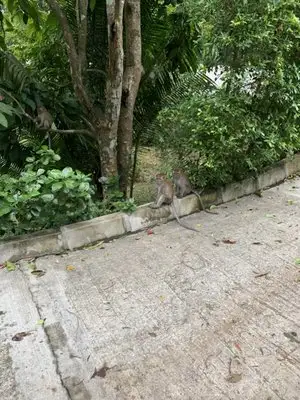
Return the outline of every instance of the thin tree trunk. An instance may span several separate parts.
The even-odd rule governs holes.
[[[69,61],[73,86],[78,100],[85,110],[87,117],[93,128],[92,132],[99,148],[99,154],[101,162],[101,174],[107,178],[118,175],[117,162],[117,140],[118,124],[120,112],[122,91],[123,69],[123,20],[124,4],[125,0],[106,0],[107,21],[109,50],[107,79],[106,90],[106,101],[104,117],[100,118],[95,106],[84,82],[84,78],[86,66],[87,28],[87,16],[88,0],[76,0],[76,9],[78,33],[77,47],[70,27],[68,21],[58,0],[46,0],[50,8],[56,14],[64,35]]]
[[[77,15],[78,37],[78,68],[80,76],[84,76],[86,71],[86,59],[87,37],[87,32],[88,28],[87,24],[88,10],[88,0],[79,0],[77,7]]]
[[[120,112],[122,91],[123,69],[124,52],[123,51],[123,20],[124,4],[125,0],[106,0],[107,19],[108,31],[109,60],[106,90],[106,101],[104,121],[99,120],[97,124],[97,129],[99,133],[98,138],[100,153],[102,177],[118,176],[117,159],[117,140],[118,124]]]
[[[123,80],[121,106],[118,129],[118,169],[120,180],[120,189],[126,197],[127,193],[128,182],[131,163],[132,140],[133,128],[133,115],[136,98],[138,91],[142,73],[141,50],[141,27],[140,0],[126,0],[124,12],[124,16],[126,35],[125,58],[125,68]]]
[[[82,53],[86,51],[83,45],[81,49],[80,58],[77,52],[75,42],[67,18],[57,0],[46,0],[50,8],[56,15],[62,29],[66,45],[69,60],[71,76],[74,89],[76,95],[79,101],[82,105],[88,114],[90,114],[92,110],[93,106],[92,102],[87,92],[83,81],[81,67],[81,62],[85,59],[85,55]],[[81,25],[81,29],[79,33],[81,37],[81,41],[83,42],[83,35],[87,33],[85,28],[87,23],[87,19],[83,20]],[[82,7],[80,7],[84,10],[83,4],[86,0],[83,0]]]

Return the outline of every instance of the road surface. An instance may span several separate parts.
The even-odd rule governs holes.
[[[142,232],[87,249],[58,256],[46,256],[33,261],[23,260],[15,271],[0,270],[0,400],[141,400],[229,400],[300,400],[300,177],[263,192],[262,198],[254,195],[217,207],[219,215],[210,215],[203,212],[184,218],[185,223],[200,230],[198,234],[180,227],[175,221],[155,228],[150,232]],[[34,268],[44,271],[32,273]]]

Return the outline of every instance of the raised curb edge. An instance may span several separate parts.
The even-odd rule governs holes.
[[[107,240],[121,236],[127,233],[133,233],[174,219],[171,207],[165,206],[159,209],[151,209],[148,204],[140,206],[132,214],[116,213],[64,226],[56,230],[50,230],[21,236],[9,241],[0,241],[0,265],[6,261],[17,261],[23,258],[32,257],[37,257],[49,254],[57,254],[76,249],[92,244],[101,240]],[[201,196],[206,207],[222,204],[233,200],[279,184],[288,177],[300,172],[300,153],[288,159],[284,159],[267,169],[255,178],[248,178],[240,182],[231,183],[215,190],[203,193]],[[175,205],[179,216],[182,217],[199,211],[198,199],[194,194],[181,199],[175,199]]]

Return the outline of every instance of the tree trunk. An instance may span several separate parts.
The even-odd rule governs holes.
[[[132,139],[133,129],[133,115],[136,98],[138,91],[142,72],[141,53],[141,27],[140,0],[126,0],[124,12],[124,25],[126,33],[125,60],[125,69],[123,78],[121,106],[118,130],[118,169],[120,180],[120,189],[126,197],[127,193],[128,182],[131,164]]]
[[[77,41],[77,47],[68,21],[58,0],[47,0],[50,7],[55,13],[60,23],[66,44],[70,66],[72,81],[76,96],[84,108],[92,129],[91,133],[98,143],[102,177],[108,178],[120,176],[120,189],[126,195],[131,160],[133,117],[134,108],[141,77],[142,68],[141,61],[141,29],[140,0],[106,0],[108,40],[108,61],[104,117],[100,118],[96,108],[92,101],[84,82],[86,63],[86,55],[88,28],[87,19],[88,0],[77,0],[76,9],[78,34]],[[124,18],[126,31],[126,50],[125,73],[124,70],[123,27],[123,20],[124,8],[125,12]]]
[[[78,100],[83,107],[85,111],[92,130],[91,134],[96,140],[99,147],[99,154],[101,161],[101,168],[102,176],[108,177],[118,176],[117,163],[117,140],[118,124],[120,112],[122,91],[123,69],[123,20],[124,4],[125,0],[106,0],[107,23],[108,35],[108,65],[106,89],[105,110],[103,119],[99,117],[99,114],[84,83],[84,75],[86,64],[86,53],[88,29],[87,22],[87,16],[88,0],[78,0],[76,4],[77,23],[78,33],[77,48],[69,23],[58,0],[46,0],[50,8],[56,15],[61,26],[66,44],[74,90]]]
[[[81,64],[82,60],[85,60],[86,46],[85,48],[86,38],[82,37],[87,34],[87,4],[86,0],[82,0],[80,3],[81,8],[85,14],[85,18],[81,20],[81,24],[78,33],[81,42],[80,55],[77,51],[73,35],[66,16],[57,0],[46,0],[50,8],[56,15],[61,27],[64,36],[70,67],[71,76],[74,89],[77,98],[84,108],[88,115],[91,113],[93,106],[92,102],[86,90],[83,80],[81,68]]]
[[[99,150],[100,163],[101,167],[101,176],[107,178],[114,177],[118,176],[116,149],[117,142],[116,135],[116,129],[113,125],[111,129],[109,124],[101,119],[96,122],[96,127],[95,131],[97,136],[97,142]]]
[[[123,46],[123,22],[124,0],[106,0],[107,21],[108,33],[109,59],[108,72],[106,88],[106,96],[104,120],[97,120],[97,127],[98,139],[101,162],[101,168],[102,176],[108,178],[118,175],[117,160],[117,136],[122,94],[123,66],[124,55]]]

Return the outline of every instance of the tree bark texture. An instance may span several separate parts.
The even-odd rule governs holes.
[[[133,126],[133,115],[136,98],[140,83],[142,71],[141,48],[141,27],[140,0],[126,0],[124,11],[124,23],[126,39],[125,48],[125,69],[123,78],[121,106],[118,129],[118,152],[117,156],[118,164],[118,169],[120,180],[120,189],[126,197],[131,163],[132,140]]]
[[[123,20],[124,4],[125,0],[106,0],[109,55],[108,60],[108,70],[106,88],[106,99],[104,121],[99,120],[97,124],[98,138],[100,154],[102,176],[106,177],[118,175],[117,160],[117,143],[118,123],[119,119],[122,90],[123,70],[124,55],[123,48]]]
[[[76,0],[77,4],[76,10],[77,12],[78,39],[78,67],[80,76],[84,75],[86,71],[86,58],[87,36],[87,28],[88,6],[88,0]]]

